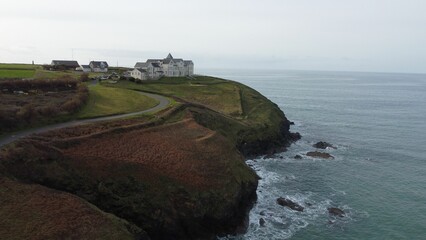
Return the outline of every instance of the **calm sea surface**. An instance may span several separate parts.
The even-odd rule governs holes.
[[[277,158],[267,159],[258,158],[249,161],[261,178],[258,190],[258,201],[251,213],[248,233],[235,239],[426,239],[426,75],[414,74],[294,71],[253,71],[229,70],[201,70],[199,73],[238,81],[252,87],[280,106],[290,120],[296,122],[291,131],[298,131],[303,135],[302,139],[291,146],[287,152],[280,153]],[[335,160],[320,160],[306,157],[306,152],[315,150],[311,145],[319,141],[327,141],[338,148],[325,150],[334,156]],[[293,200],[305,207],[305,212],[295,212],[276,204],[277,197],[285,197]],[[347,213],[346,217],[339,219],[328,216],[327,207],[339,207]],[[260,217],[266,221],[264,228],[259,225]],[[296,154],[303,155],[302,161],[293,158]]]

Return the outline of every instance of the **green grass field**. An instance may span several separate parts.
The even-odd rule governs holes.
[[[83,72],[71,71],[52,71],[44,70],[41,65],[21,64],[8,64],[0,63],[0,79],[15,78],[24,78],[47,79],[55,79],[65,77],[69,77],[75,79],[79,79],[82,73]],[[104,75],[104,73],[89,73],[89,77],[93,77],[101,75]],[[123,71],[125,70],[115,68],[118,70]]]
[[[145,96],[135,91],[125,89],[111,88],[100,85],[93,85],[89,87],[89,99],[86,105],[76,114],[77,118],[92,118],[111,115],[141,111],[155,106],[159,103],[156,100]]]
[[[35,75],[36,70],[41,67],[37,65],[25,64],[0,64],[0,79],[3,78],[31,78]]]
[[[105,84],[109,86],[130,89],[135,89],[173,96],[176,96],[187,101],[202,104],[214,110],[223,113],[231,118],[224,118],[208,112],[199,111],[196,118],[206,126],[221,133],[236,142],[238,142],[242,139],[249,141],[254,141],[257,139],[262,139],[280,132],[280,125],[283,115],[277,106],[273,104],[266,98],[253,89],[239,83],[211,77],[197,76],[191,79],[185,78],[164,78],[154,81],[144,81],[139,84],[128,81],[121,81],[116,84]]]
[[[22,70],[4,69],[0,69],[0,78],[31,78],[34,76],[35,70],[28,70],[26,69]]]
[[[6,63],[0,63],[0,69],[31,69],[35,70],[34,69],[40,68],[40,65],[24,64],[16,64],[10,63],[12,64]]]
[[[142,84],[138,84],[128,81],[121,81],[116,84],[107,86],[130,89],[134,89],[158,93],[168,95],[172,95],[188,101],[205,105],[217,111],[236,117],[242,115],[242,109],[240,95],[240,87],[235,83],[215,78],[198,76],[195,80],[191,80],[184,77],[178,78],[163,78],[160,80],[143,82]]]

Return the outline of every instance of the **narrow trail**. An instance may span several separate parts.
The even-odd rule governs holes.
[[[8,134],[0,138],[0,148],[7,144],[30,135],[32,134],[36,134],[59,129],[67,127],[77,126],[83,124],[98,122],[102,121],[111,120],[127,117],[133,116],[145,113],[155,112],[163,109],[169,105],[170,103],[169,99],[165,97],[160,95],[142,92],[138,92],[141,94],[159,101],[159,104],[152,108],[141,111],[130,113],[108,116],[89,119],[75,120],[67,122],[55,124],[50,125],[32,129],[25,130],[13,133]]]

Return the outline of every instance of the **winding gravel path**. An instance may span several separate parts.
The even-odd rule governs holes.
[[[6,135],[0,138],[0,147],[1,147],[14,141],[32,134],[36,134],[58,129],[62,128],[75,126],[83,124],[96,122],[108,120],[112,120],[131,116],[138,115],[144,113],[155,112],[160,110],[168,106],[170,102],[166,97],[160,95],[142,92],[138,92],[141,94],[150,97],[159,101],[159,104],[152,108],[141,111],[130,113],[116,115],[89,119],[75,120],[67,122],[55,124],[37,128],[22,131]]]

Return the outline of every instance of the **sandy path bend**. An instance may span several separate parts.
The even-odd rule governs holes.
[[[144,113],[156,112],[167,107],[170,103],[169,99],[165,97],[160,95],[142,92],[138,92],[141,94],[159,101],[159,104],[152,108],[141,111],[130,113],[116,115],[89,119],[75,120],[67,122],[55,124],[37,128],[26,130],[21,131],[6,135],[0,138],[0,147],[1,147],[14,141],[32,134],[36,134],[58,129],[62,128],[75,126],[83,124],[96,122],[108,120],[112,120],[131,116],[138,115]]]

